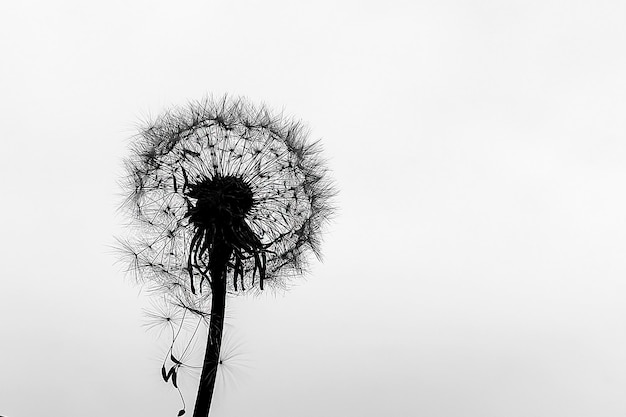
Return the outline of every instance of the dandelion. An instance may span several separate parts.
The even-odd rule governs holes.
[[[126,162],[127,174],[124,186],[127,198],[125,204],[131,214],[137,233],[120,245],[137,280],[188,316],[194,316],[208,325],[208,339],[193,417],[208,415],[220,353],[227,293],[259,292],[268,286],[284,288],[289,279],[306,271],[308,254],[312,253],[320,258],[320,232],[334,211],[330,200],[335,192],[320,154],[320,144],[307,142],[307,132],[300,122],[274,115],[264,106],[254,106],[243,99],[224,96],[218,99],[209,98],[163,115],[141,130],[133,146],[132,155]]]

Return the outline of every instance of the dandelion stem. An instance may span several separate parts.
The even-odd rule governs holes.
[[[226,276],[228,261],[232,252],[232,247],[223,243],[215,245],[211,257],[210,268],[211,278],[210,282],[212,294],[212,299],[209,332],[198,392],[195,405],[193,417],[208,417],[216,379],[218,365],[223,332],[226,297]]]

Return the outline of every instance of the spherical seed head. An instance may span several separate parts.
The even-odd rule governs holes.
[[[319,247],[321,230],[334,211],[331,202],[335,192],[320,154],[319,144],[307,142],[306,132],[301,123],[273,115],[265,107],[252,105],[243,99],[223,97],[190,104],[187,108],[166,113],[144,128],[135,141],[132,156],[127,162],[128,172],[126,184],[127,204],[139,229],[135,240],[126,244],[132,251],[133,264],[140,278],[184,304],[196,309],[202,306],[189,287],[194,277],[200,278],[209,265],[215,241],[225,242],[232,252],[228,263],[229,289],[241,291],[259,287],[262,282],[259,278],[260,273],[267,283],[278,285],[305,270],[308,252],[320,255]]]

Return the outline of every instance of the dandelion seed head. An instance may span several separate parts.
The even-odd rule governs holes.
[[[202,281],[211,265],[211,257],[216,255],[215,242],[225,242],[228,265],[228,293],[247,291],[257,292],[264,282],[276,288],[286,287],[286,281],[306,271],[309,253],[320,257],[320,232],[333,213],[332,198],[335,192],[320,154],[320,143],[308,141],[306,128],[299,121],[272,114],[266,107],[252,105],[244,99],[224,96],[191,103],[186,108],[171,110],[146,125],[134,140],[131,157],[126,161],[125,206],[131,214],[137,233],[132,241],[128,240],[125,248],[132,255],[128,257],[140,281],[148,284],[152,291],[169,293],[179,306],[197,314],[205,311],[205,298],[210,289],[205,282],[203,293]],[[193,279],[200,283],[200,294],[193,290]]]

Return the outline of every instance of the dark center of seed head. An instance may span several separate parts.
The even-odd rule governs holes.
[[[251,209],[253,205],[253,194],[251,188],[243,179],[233,176],[216,176],[203,180],[190,186],[186,195],[191,198],[197,199],[195,206],[191,208],[187,214],[194,225],[202,227],[207,227],[211,225],[220,226],[231,224],[234,222],[241,221]]]

